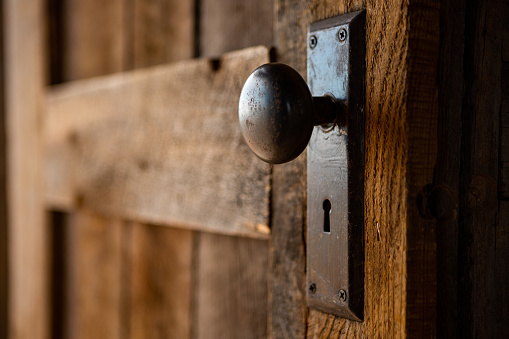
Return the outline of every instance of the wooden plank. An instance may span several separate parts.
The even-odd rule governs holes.
[[[507,220],[506,204],[498,200],[498,187],[501,144],[500,115],[503,105],[503,55],[504,35],[508,31],[506,14],[509,9],[507,2],[497,1],[481,1],[466,4],[465,19],[464,80],[465,78],[462,118],[462,162],[460,172],[459,230],[458,253],[458,308],[458,338],[487,338],[506,337],[509,333],[509,323],[501,319],[501,315],[507,315],[508,275],[508,258],[502,259],[501,255],[507,254],[509,244],[507,240]]]
[[[7,183],[8,210],[9,220],[8,228],[9,274],[8,278],[9,298],[9,338],[48,338],[48,297],[46,244],[47,236],[44,224],[40,170],[41,150],[40,128],[41,96],[44,82],[43,77],[43,1],[25,1],[13,0],[2,2],[5,22],[5,85],[7,144],[7,175],[9,179]]]
[[[272,45],[273,41],[273,24],[274,0],[246,0],[242,1],[230,0],[199,0],[198,28],[199,34],[199,49],[196,53],[201,56],[217,57],[226,52],[230,51],[258,45]]]
[[[494,304],[490,308],[490,315],[492,318],[489,325],[493,326],[493,338],[501,338],[506,337],[509,333],[509,324],[506,323],[509,318],[509,264],[507,258],[509,258],[509,201],[499,201],[499,216],[498,223],[496,227],[494,257],[494,265],[488,269],[493,276],[494,281],[493,286],[494,290],[490,291],[492,295],[496,295],[496,298],[492,300]]]
[[[268,271],[268,242],[260,240],[212,235],[208,233],[199,232],[195,234],[194,248],[195,256],[194,269],[196,280],[194,285],[193,338],[267,338],[268,304],[267,275]],[[197,18],[196,55],[216,57],[226,52],[260,44],[271,45],[273,33],[273,0],[257,1],[206,0],[197,2]],[[212,64],[221,65],[215,59]],[[254,68],[246,71],[252,72]]]
[[[196,255],[193,301],[193,338],[267,338],[267,322],[268,300],[267,288],[268,244],[266,240],[260,240],[226,236],[204,232],[196,238],[199,243],[195,245]]]
[[[439,90],[438,94],[439,108],[437,161],[433,186],[427,200],[429,213],[436,219],[437,261],[437,320],[437,338],[457,338],[457,331],[458,297],[457,293],[458,275],[457,265],[458,237],[458,225],[459,175],[461,148],[461,116],[463,96],[463,62],[465,18],[465,4],[463,0],[446,2],[441,5],[440,16],[440,43],[438,79]]]
[[[66,284],[61,292],[65,301],[65,313],[60,321],[63,327],[64,338],[120,338],[121,320],[121,238],[122,226],[121,222],[94,216],[86,211],[80,210],[70,216],[65,226],[65,249],[63,255],[65,255],[64,271],[66,274],[64,278]]]
[[[125,29],[126,15],[126,0],[111,0],[107,1],[93,0],[66,0],[62,5],[62,39],[61,44],[62,62],[61,81],[66,81],[91,77],[126,70],[129,66],[127,56],[129,48],[129,38]]]
[[[126,333],[123,318],[125,287],[121,284],[124,265],[121,254],[121,246],[126,227],[118,221],[98,217],[89,211],[84,211],[78,207],[71,215],[57,218],[53,235],[61,253],[55,253],[54,260],[53,303],[53,337],[67,338],[86,337],[124,338]],[[117,0],[105,2],[98,0],[51,0],[50,5],[50,38],[52,83],[73,80],[120,71],[130,66],[132,49],[126,28],[127,16],[127,1]],[[59,289],[66,292],[63,298],[59,293]],[[65,260],[61,260],[60,255],[65,256]],[[104,232],[104,236],[100,236],[100,232]]]
[[[134,32],[133,36],[134,52],[134,68],[138,68],[160,64],[167,62],[189,59],[194,56],[194,29],[195,23],[194,19],[195,7],[195,1],[189,1],[133,0],[134,19],[132,24]]]
[[[270,284],[271,302],[271,317],[270,328],[271,336],[275,338],[298,338],[313,337],[315,324],[322,324],[324,314],[317,312],[320,319],[315,319],[313,311],[308,314],[305,297],[306,293],[306,282],[305,278],[306,262],[305,254],[306,192],[306,155],[304,152],[300,157],[289,163],[274,167],[273,172],[272,215],[271,219],[273,236],[271,240],[271,265],[272,275]],[[275,4],[275,43],[278,61],[286,63],[298,70],[302,76],[306,77],[306,40],[308,25],[313,21],[362,8],[362,2],[353,3],[351,7],[345,7],[345,1],[338,1],[335,8],[331,9],[324,3],[312,8],[309,1],[292,2],[279,0]]]
[[[5,98],[5,92],[4,81],[0,81],[0,86],[0,339],[6,339],[8,335],[8,326],[9,322],[8,315],[8,241],[7,196],[7,182],[6,178],[7,162],[7,138],[6,121]],[[3,6],[0,6],[0,51],[4,51],[4,13]],[[5,79],[4,74],[4,53],[0,53],[0,79]]]
[[[430,1],[417,1],[411,5],[401,1],[391,3],[377,1],[367,3],[366,88],[365,185],[365,298],[364,323],[357,323],[332,317],[317,311],[310,311],[306,323],[301,320],[305,310],[303,219],[299,220],[287,215],[305,209],[304,191],[305,157],[301,157],[292,163],[274,168],[272,218],[274,241],[273,271],[278,272],[272,285],[272,295],[285,294],[288,286],[280,281],[293,281],[295,288],[290,297],[273,300],[272,331],[274,337],[303,338],[306,332],[308,337],[429,337],[435,334],[435,253],[433,224],[422,217],[417,210],[415,200],[424,186],[432,182],[435,162],[436,128],[435,77],[438,49],[438,4]],[[297,3],[281,0],[276,3],[276,45],[278,49],[278,60],[288,63],[305,75],[306,31],[310,22],[363,8],[362,2],[344,1],[320,4],[304,1]],[[288,178],[300,175],[302,181],[298,186]]]
[[[47,143],[46,162],[46,201],[53,206],[72,207],[78,201],[94,211],[142,221],[265,238],[268,233],[268,210],[269,166],[259,161],[251,152],[243,140],[238,125],[237,110],[238,94],[250,71],[268,60],[268,50],[262,46],[225,55],[218,70],[207,60],[189,61],[59,86],[49,93],[46,126]]]
[[[130,328],[130,338],[190,338],[191,324],[191,307],[192,235],[191,231],[148,225],[134,224],[130,238],[129,249],[130,255],[130,302],[129,309],[130,317],[124,325]]]
[[[189,338],[191,329],[191,282],[193,243],[194,232],[187,230],[160,227],[135,223],[126,227],[123,233],[126,238],[124,252],[125,276],[123,280],[125,295],[123,299],[126,304],[123,322],[126,333],[123,337],[138,338]],[[133,48],[132,55],[134,68],[144,67],[191,58],[194,54],[194,27],[195,1],[155,0],[144,1],[136,0],[129,2],[133,20],[129,28],[133,37]]]
[[[406,151],[406,173],[402,177],[406,186],[401,192],[405,200],[406,210],[406,233],[402,243],[405,249],[404,256],[406,260],[406,284],[404,293],[405,336],[427,338],[436,336],[436,286],[437,282],[436,269],[436,222],[427,217],[415,202],[421,199],[423,190],[433,182],[437,153],[437,138],[438,100],[437,72],[440,34],[440,1],[430,0],[422,0],[409,3],[407,10],[407,24],[394,27],[396,31],[404,27],[408,33],[408,47],[402,49],[401,54],[407,57],[403,60],[406,68],[404,77],[406,82],[406,93],[397,91],[402,101],[407,126],[401,129],[407,139],[406,144],[401,151],[404,160]],[[373,147],[376,143],[370,143]]]

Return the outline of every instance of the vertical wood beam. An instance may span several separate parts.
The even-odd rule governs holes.
[[[457,290],[458,280],[458,222],[459,178],[461,151],[461,120],[463,93],[463,66],[465,15],[465,0],[442,1],[440,11],[440,43],[438,77],[439,90],[438,95],[438,136],[437,161],[433,185],[428,198],[428,211],[436,220],[437,256],[437,328],[437,338],[457,338],[458,298]]]
[[[0,339],[6,339],[8,331],[8,245],[7,192],[7,184],[6,173],[7,165],[6,152],[7,148],[6,137],[6,116],[4,95],[5,97],[4,78],[4,15],[3,6],[0,6],[0,96]]]
[[[505,133],[500,128],[504,99],[504,67],[505,61],[504,48],[508,40],[507,12],[509,8],[507,1],[487,0],[483,1],[467,1],[465,10],[464,83],[464,91],[462,111],[462,133],[459,202],[458,275],[458,338],[491,338],[506,337],[509,332],[508,313],[508,300],[509,262],[506,255],[509,251],[507,205],[500,193],[500,158],[504,145],[500,133]]]
[[[272,333],[274,337],[329,337],[429,337],[435,334],[435,242],[434,223],[419,212],[417,201],[423,188],[432,182],[436,151],[436,72],[438,49],[438,19],[439,9],[437,1],[398,1],[389,3],[384,1],[343,1],[335,2],[301,1],[297,4],[291,1],[279,0],[276,5],[276,45],[278,49],[278,60],[290,64],[304,75],[306,62],[306,34],[308,23],[366,7],[366,118],[365,151],[365,319],[363,323],[353,322],[310,310],[306,321],[300,320],[306,316],[305,292],[305,246],[304,242],[305,220],[305,155],[288,164],[275,166],[273,181],[272,220],[274,240],[272,269],[275,275],[272,296],[285,295],[285,298],[273,299]],[[296,288],[289,297],[285,291],[291,283]]]
[[[199,10],[199,56],[217,57],[226,52],[230,51],[258,45],[271,45],[273,40],[273,0],[245,0],[241,1],[233,0],[198,0]]]
[[[7,174],[8,178],[9,224],[8,232],[9,252],[9,338],[48,338],[48,300],[46,231],[44,225],[44,217],[41,190],[41,125],[42,92],[44,83],[43,74],[43,44],[44,24],[43,17],[44,9],[42,0],[8,0],[3,2],[5,18],[5,80],[7,124],[8,159]]]
[[[135,223],[127,227],[131,229],[124,251],[124,262],[128,271],[128,279],[122,280],[123,288],[126,292],[124,301],[128,302],[128,318],[124,318],[124,328],[132,339],[149,337],[154,338],[190,338],[192,322],[191,309],[191,294],[193,293],[192,272],[193,239],[196,232]],[[128,58],[132,58],[133,69],[193,58],[194,54],[195,5],[197,2],[193,0],[129,0],[132,21],[128,23],[127,29],[133,40],[131,50],[127,50]],[[124,228],[124,235],[128,232]]]
[[[134,42],[133,46],[134,68],[144,67],[181,60],[189,59],[194,56],[194,21],[195,5],[198,1],[190,0],[181,1],[175,0],[131,0],[133,3],[133,20],[130,26],[134,32],[132,38]]]
[[[198,338],[262,338],[267,336],[267,319],[270,308],[268,304],[268,246],[267,241],[218,235],[204,232],[195,232],[193,246],[194,253],[193,328],[192,336]],[[198,9],[197,24],[197,56],[217,57],[226,52],[259,44],[271,45],[273,40],[273,0],[248,0],[244,1],[228,0],[201,0],[197,2]],[[288,289],[294,288],[288,285]]]
[[[65,307],[65,317],[59,321],[64,327],[65,338],[77,339],[82,338],[103,338],[120,339],[122,326],[121,319],[121,299],[122,295],[121,266],[121,243],[123,226],[122,222],[96,216],[84,210],[77,210],[68,220],[65,231],[66,237],[65,241],[66,251],[61,254],[66,256],[65,262],[67,275],[66,284],[64,291],[66,300]]]
[[[196,322],[192,324],[191,314],[192,270],[192,245],[193,231],[134,223],[132,227],[132,232],[126,245],[128,256],[129,272],[123,282],[124,288],[127,292],[129,318],[124,320],[124,325],[129,331],[129,338],[133,339],[154,338],[190,338],[191,325],[197,326]]]
[[[130,51],[130,42],[132,38],[128,36],[126,19],[127,12],[126,7],[127,1],[119,0],[98,1],[94,0],[67,0],[62,3],[62,36],[63,40],[61,43],[63,56],[62,60],[63,74],[62,82],[122,71],[129,68],[129,60],[127,56]]]
[[[127,225],[121,221],[96,215],[92,212],[79,208],[63,219],[64,226],[53,227],[54,237],[62,239],[61,250],[66,259],[53,263],[65,266],[53,268],[61,272],[63,279],[61,294],[53,295],[54,301],[61,304],[62,311],[54,316],[63,316],[53,321],[53,335],[62,335],[66,338],[124,338],[129,325],[123,323],[125,313],[123,313],[125,280],[122,279],[125,258],[122,246]],[[58,81],[71,81],[125,70],[130,67],[132,49],[128,27],[133,25],[127,20],[128,10],[128,1],[122,0],[65,0],[55,2],[62,13],[56,13],[61,26],[54,28],[53,34],[58,33],[52,46],[60,47],[52,57],[60,60],[61,64],[51,63],[58,68]],[[53,311],[58,311],[54,306]]]

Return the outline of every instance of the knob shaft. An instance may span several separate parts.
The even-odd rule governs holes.
[[[271,63],[260,66],[247,78],[241,93],[239,105],[239,118],[241,130],[248,145],[259,158],[268,163],[279,164],[292,160],[302,153],[309,141],[313,130],[313,126],[335,122],[338,107],[332,97],[317,97],[313,98],[306,83],[299,73],[289,66],[279,63]]]

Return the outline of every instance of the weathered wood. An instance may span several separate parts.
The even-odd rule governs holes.
[[[238,125],[237,110],[238,94],[250,71],[268,60],[268,51],[264,46],[224,55],[217,70],[206,60],[190,61],[58,86],[49,93],[46,126],[47,143],[46,174],[46,199],[49,205],[71,207],[78,201],[97,212],[145,221],[220,232],[266,238],[268,233],[268,210],[269,166],[259,161],[251,152],[243,140]]]
[[[496,228],[494,250],[494,265],[488,269],[494,278],[492,294],[496,299],[489,299],[493,304],[489,310],[491,311],[489,315],[491,317],[489,326],[493,326],[493,338],[503,338],[509,336],[509,325],[506,320],[509,319],[509,265],[508,261],[509,255],[509,201],[499,201],[498,209],[499,213],[498,221]],[[505,32],[509,32],[506,28]]]
[[[8,335],[8,280],[8,240],[7,207],[7,184],[6,177],[7,161],[6,157],[7,143],[6,119],[5,102],[4,98],[5,94],[4,82],[2,80],[0,83],[0,339],[6,339]],[[4,51],[4,21],[3,6],[0,6],[0,51]],[[0,53],[0,79],[4,79],[4,53]]]
[[[500,150],[499,154],[500,158],[499,163],[499,181],[498,185],[499,199],[509,200],[509,96],[503,98],[501,113],[500,118]],[[504,68],[506,72],[503,78],[509,78],[509,60],[504,62]],[[509,89],[509,83],[508,86]]]
[[[267,289],[268,243],[264,240],[260,240],[226,236],[202,232],[196,239],[195,270],[193,298],[193,338],[267,338],[267,316],[268,306]]]
[[[137,338],[189,338],[191,329],[191,283],[193,243],[193,231],[134,223],[126,227],[123,233],[126,239],[124,250],[125,276],[123,280],[123,290],[127,292],[123,297],[125,304],[124,330],[128,332],[124,337]],[[167,0],[163,1],[144,1],[136,0],[130,2],[133,20],[130,26],[133,36],[133,66],[137,68],[191,58],[194,54],[194,27],[195,1],[188,0],[184,1]]]
[[[53,337],[67,338],[84,337],[99,337],[124,338],[126,334],[124,320],[125,293],[123,274],[124,267],[122,241],[125,235],[127,226],[118,221],[95,216],[93,212],[83,210],[77,207],[69,216],[59,218],[62,225],[54,224],[54,241],[59,242],[60,252],[54,258],[53,305],[53,319]],[[77,0],[65,1],[58,0],[50,2],[54,5],[49,19],[56,19],[50,25],[50,39],[52,50],[52,83],[73,80],[120,71],[129,67],[132,62],[128,57],[132,49],[126,26],[127,2],[123,0],[117,0],[105,2],[100,0]],[[66,292],[64,297],[58,294],[57,287]],[[60,256],[64,256],[66,260],[59,262]]]
[[[408,46],[401,49],[404,72],[401,77],[405,80],[406,92],[386,93],[393,97],[388,100],[393,101],[395,96],[401,98],[406,125],[401,130],[405,139],[400,141],[407,144],[401,148],[404,168],[400,175],[406,187],[400,191],[405,200],[405,216],[402,215],[400,220],[405,223],[405,236],[401,238],[404,251],[406,278],[403,299],[405,321],[404,325],[405,335],[410,338],[428,338],[436,336],[436,286],[437,282],[436,269],[436,224],[434,220],[429,220],[417,203],[422,196],[423,188],[433,183],[437,152],[437,121],[438,117],[437,74],[440,33],[439,21],[440,17],[440,1],[432,0],[419,0],[406,5],[406,23],[397,25],[396,31],[403,28],[408,34]],[[375,151],[376,138],[366,141]],[[374,127],[373,132],[378,133]],[[399,142],[397,137],[394,141]]]
[[[66,284],[63,291],[65,302],[65,312],[63,319],[59,319],[64,327],[65,338],[120,338],[121,320],[120,314],[121,310],[121,238],[122,226],[121,222],[94,216],[83,210],[78,210],[68,219],[65,232],[65,266],[64,271]]]
[[[499,199],[509,200],[509,26],[506,21],[506,25],[502,29],[505,38],[503,41],[504,46],[508,44],[507,52],[502,54],[503,63],[502,64],[501,84],[502,98],[502,104],[500,116],[500,145],[499,158],[499,181],[498,185]]]
[[[462,160],[460,172],[459,216],[458,265],[458,338],[501,338],[509,335],[509,323],[500,316],[509,314],[507,304],[509,272],[507,256],[509,243],[507,239],[507,204],[498,200],[499,156],[503,146],[500,137],[501,113],[503,105],[503,54],[504,36],[508,32],[507,15],[509,6],[505,1],[488,1],[466,3],[465,28],[464,71],[464,93],[462,115]]]
[[[438,49],[438,3],[424,1],[409,5],[404,2],[367,2],[366,89],[365,186],[365,307],[363,324],[330,317],[314,310],[309,313],[306,334],[310,337],[429,337],[435,334],[435,244],[433,223],[422,218],[417,209],[417,196],[424,186],[432,182],[435,162],[436,128],[436,92],[435,77]],[[302,157],[293,163],[274,167],[272,220],[274,241],[273,271],[278,274],[272,286],[272,296],[283,293],[288,286],[277,281],[279,276],[298,283],[288,299],[273,300],[272,330],[274,337],[304,337],[305,323],[299,319],[305,311],[303,222],[288,216],[289,211],[298,216],[305,207],[304,192],[305,159]],[[303,1],[297,3],[281,0],[276,5],[276,44],[279,53],[278,59],[293,66],[305,75],[306,31],[309,22],[360,9],[363,2],[320,3]],[[302,179],[299,185],[289,182],[297,170]],[[292,310],[301,316],[287,316],[287,310]]]
[[[41,192],[41,137],[40,130],[41,97],[43,86],[43,16],[44,10],[43,1],[27,1],[13,0],[2,2],[5,27],[4,41],[5,45],[5,74],[4,78],[7,140],[7,168],[8,226],[8,257],[9,321],[8,327],[9,338],[31,338],[35,339],[48,337],[48,302],[46,230],[44,226],[43,202]]]
[[[219,236],[201,232],[195,234],[194,249],[195,254],[194,269],[196,280],[194,292],[193,336],[200,338],[263,338],[267,337],[268,303],[267,278],[268,270],[268,242],[243,238]],[[260,44],[268,46],[272,44],[273,20],[273,0],[252,1],[206,0],[198,2],[196,49],[196,54],[200,56],[211,56],[216,57],[228,51]],[[213,61],[216,66],[221,64]],[[252,72],[254,67],[246,72]]]
[[[134,224],[130,241],[130,292],[129,320],[125,325],[130,328],[130,338],[190,338],[191,322],[191,294],[192,232],[164,227],[138,224]]]
[[[134,14],[134,19],[132,23],[134,34],[133,40],[134,48],[134,68],[144,67],[169,62],[192,58],[194,54],[194,23],[195,1],[186,1],[134,0],[133,10]]]
[[[129,36],[127,36],[125,27],[126,15],[126,0],[111,0],[107,1],[93,0],[66,0],[62,5],[62,41],[60,45],[62,49],[62,76],[61,81],[66,81],[85,78],[125,70],[128,66],[127,52]]]
[[[438,96],[439,107],[438,122],[438,138],[437,161],[433,186],[427,200],[429,214],[436,219],[437,259],[437,313],[437,338],[457,338],[457,272],[458,228],[459,173],[461,149],[461,117],[463,86],[463,66],[465,5],[463,0],[442,3],[440,11],[440,42],[438,80],[439,91]]]
[[[263,45],[270,46],[273,42],[273,15],[274,9],[273,0],[245,0],[241,1],[231,0],[199,0],[199,6],[198,25],[199,33],[198,42],[199,46],[198,55],[202,56],[217,57],[226,52],[258,45]]]

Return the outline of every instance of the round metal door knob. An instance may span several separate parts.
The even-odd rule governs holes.
[[[284,64],[276,63],[271,63],[260,66],[248,77],[241,92],[239,106],[239,117],[240,125],[244,138],[251,149],[261,160],[274,164],[279,164],[292,160],[302,153],[309,141],[313,130],[313,126],[335,122],[338,106],[332,97],[325,96],[313,98],[305,81],[296,70]]]

